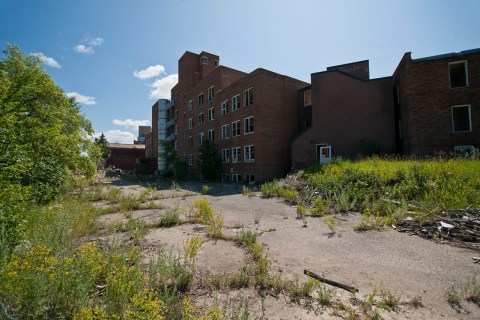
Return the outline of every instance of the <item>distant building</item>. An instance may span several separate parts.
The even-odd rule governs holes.
[[[151,133],[152,129],[150,126],[139,126],[139,134],[137,140],[134,141],[134,144],[145,144],[147,134]]]
[[[139,160],[145,158],[145,145],[141,144],[109,144],[108,149],[109,147],[110,155],[107,161],[107,167],[119,168],[123,170],[127,170],[138,171]]]

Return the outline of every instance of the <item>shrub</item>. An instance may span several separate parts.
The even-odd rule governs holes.
[[[190,210],[191,218],[194,222],[199,223],[206,224],[214,218],[214,213],[213,209],[208,201],[204,198],[198,198],[194,200],[190,206]]]
[[[311,210],[311,214],[314,216],[320,216],[324,214],[325,210],[323,199],[319,197],[320,198],[316,198],[313,203],[313,209]]]
[[[287,200],[289,203],[294,204],[294,205],[298,203],[298,200],[299,194],[297,190],[293,188],[282,188],[284,187],[280,188],[277,191],[278,196],[283,198]]]
[[[297,218],[300,219],[304,219],[305,217],[307,212],[307,208],[301,205],[298,205],[296,208]]]
[[[166,227],[166,228],[181,224],[182,222],[179,216],[179,214],[177,210],[171,208],[166,210],[166,213],[162,216],[161,216],[156,225],[159,227]]]
[[[222,229],[224,225],[224,219],[222,215],[220,214],[214,214],[212,218],[208,221],[207,229],[207,233],[210,237],[215,238],[224,238],[224,236],[222,232]]]
[[[207,185],[202,185],[202,194],[207,195],[209,192],[209,186]]]
[[[265,198],[276,197],[278,194],[278,190],[280,189],[280,185],[278,181],[273,181],[271,182],[267,182],[262,184],[260,188],[261,193],[263,198]]]

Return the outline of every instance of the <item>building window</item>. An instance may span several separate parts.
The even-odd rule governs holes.
[[[189,118],[188,123],[188,128],[191,129],[193,128],[193,118]]]
[[[455,88],[464,87],[468,86],[468,80],[467,65],[466,61],[462,61],[458,62],[455,62],[449,63],[449,67],[450,85],[451,88]]]
[[[245,118],[244,121],[244,133],[245,135],[254,133],[254,118],[252,115],[251,117]]]
[[[193,164],[193,154],[189,154],[188,157],[188,165],[192,166]]]
[[[452,109],[452,114],[453,132],[470,132],[471,130],[471,117],[470,106],[468,105],[465,105],[461,106],[453,106]]]
[[[232,174],[232,182],[235,183],[241,183],[242,181],[242,175],[238,174]]]
[[[202,92],[198,97],[198,106],[202,106],[203,104],[203,99],[204,97]]]
[[[229,113],[229,111],[228,100],[226,100],[221,103],[221,116],[223,116]]]
[[[229,163],[230,161],[230,150],[228,149],[222,149],[222,163]]]
[[[219,66],[219,61],[217,60],[214,61],[214,66],[217,67]]]
[[[214,107],[213,107],[209,109],[208,110],[208,121],[213,121],[214,119]]]
[[[230,125],[226,124],[221,126],[223,127],[221,128],[222,132],[222,139],[228,139],[229,137],[229,126]]]
[[[232,137],[239,136],[240,134],[240,120],[232,122]]]
[[[249,88],[248,90],[244,91],[243,95],[244,105],[244,106],[248,106],[252,104],[253,104],[253,88]]]
[[[214,129],[210,129],[209,131],[208,129],[208,137],[209,141],[213,142],[214,140]]]
[[[179,125],[175,125],[175,127],[174,134],[177,135],[178,135],[179,129]]]
[[[253,145],[249,145],[244,147],[244,160],[246,163],[250,162],[254,162],[254,158],[255,154],[254,146]]]
[[[187,107],[189,112],[193,110],[193,102],[191,99],[189,102],[188,100]]]
[[[178,150],[178,140],[175,140],[174,145],[174,150]]]
[[[212,101],[214,97],[215,91],[214,92],[214,87],[212,86],[208,88],[208,101]]]
[[[201,125],[202,125],[204,121],[204,117],[203,113],[199,113],[198,116],[198,124]]]
[[[175,114],[174,119],[177,120],[178,120],[178,118],[179,110],[175,110]]]
[[[457,156],[473,156],[475,153],[475,148],[471,145],[464,145],[460,146],[454,146],[454,155]]]
[[[255,183],[255,178],[254,174],[245,174],[245,183],[251,184]]]
[[[304,107],[311,106],[312,104],[311,94],[311,90],[308,90],[304,92]]]
[[[207,64],[208,62],[208,58],[206,56],[202,56],[200,59],[200,64]]]
[[[232,97],[232,112],[237,111],[240,107],[240,95],[235,95],[237,96]]]
[[[233,148],[232,149],[232,163],[241,163],[241,147],[235,147]]]
[[[193,145],[193,137],[191,136],[189,136],[188,139],[189,146],[192,147]]]
[[[200,145],[204,142],[204,133],[202,132],[198,134],[198,141]]]

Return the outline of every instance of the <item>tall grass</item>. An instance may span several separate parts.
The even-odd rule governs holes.
[[[367,208],[384,210],[385,204],[406,202],[411,203],[416,203],[432,211],[438,212],[445,209],[456,209],[471,206],[480,207],[480,161],[473,159],[436,159],[414,160],[385,160],[377,158],[372,158],[355,162],[345,160],[335,161],[329,165],[315,166],[310,168],[304,172],[303,178],[316,187],[322,195],[335,199],[348,200],[354,210],[362,211]],[[378,205],[379,201],[383,201],[383,205]]]

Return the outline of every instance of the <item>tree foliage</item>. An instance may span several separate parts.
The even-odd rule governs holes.
[[[109,157],[108,141],[107,140],[105,136],[102,131],[100,137],[96,138],[95,139],[95,144],[99,149],[100,153],[100,157],[103,159],[105,159]]]
[[[4,243],[5,238],[12,239],[19,231],[22,214],[30,204],[47,202],[67,191],[74,186],[76,172],[90,179],[95,173],[95,166],[88,153],[96,148],[90,140],[93,130],[91,124],[80,112],[79,107],[73,98],[68,98],[63,91],[40,66],[37,57],[24,55],[17,46],[7,45],[7,49],[3,51],[4,56],[0,61],[0,244]]]
[[[198,157],[197,161],[199,170],[202,177],[207,180],[218,180],[220,173],[220,158],[215,146],[214,142],[207,139],[205,139],[199,148]]]

